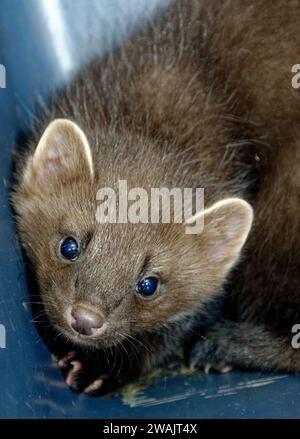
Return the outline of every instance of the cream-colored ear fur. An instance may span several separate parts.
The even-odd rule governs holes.
[[[94,172],[92,156],[90,147],[84,132],[72,121],[65,119],[56,119],[48,125],[39,142],[32,158],[29,162],[25,174],[25,181],[36,179],[41,183],[47,183],[54,179],[63,179],[86,173],[93,179]]]
[[[203,215],[204,227],[202,232],[199,237],[205,258],[208,258],[211,264],[220,265],[220,270],[226,272],[234,265],[238,258],[242,248],[247,238],[253,222],[253,210],[249,203],[239,198],[228,198],[217,202],[210,207],[198,213],[189,219],[185,224],[192,224],[199,220],[200,215]]]

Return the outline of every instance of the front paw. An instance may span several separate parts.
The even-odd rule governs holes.
[[[102,394],[106,392],[109,385],[109,375],[102,371],[101,373],[100,365],[81,354],[80,354],[75,351],[71,351],[62,357],[57,358],[58,365],[64,377],[66,383],[71,390],[77,393],[85,393],[91,396]]]
[[[218,350],[217,346],[214,343],[207,339],[197,341],[193,347],[190,353],[189,360],[189,365],[191,369],[195,369],[204,371],[206,373],[212,372],[217,373],[227,373],[231,371],[233,367],[227,362]]]

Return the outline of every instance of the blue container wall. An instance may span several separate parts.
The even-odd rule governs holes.
[[[34,117],[34,104],[48,96],[58,86],[68,81],[80,67],[96,56],[100,56],[117,44],[160,7],[164,7],[168,0],[1,0],[0,11],[0,63],[6,68],[6,87],[0,89],[0,298],[0,418],[90,418],[138,418],[187,417],[191,418],[300,417],[300,404],[298,377],[257,373],[233,373],[226,375],[215,375],[171,376],[157,379],[151,387],[133,396],[127,395],[93,399],[85,395],[75,395],[68,389],[32,321],[24,267],[9,203],[9,189],[11,177],[11,157],[16,136],[20,130],[29,126]]]

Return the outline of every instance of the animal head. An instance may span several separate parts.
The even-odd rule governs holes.
[[[84,346],[109,346],[119,342],[128,336],[159,327],[194,309],[198,305],[213,298],[220,289],[228,273],[239,257],[252,223],[252,210],[248,203],[238,198],[223,199],[217,202],[188,219],[187,223],[191,224],[201,217],[205,223],[201,234],[185,234],[185,224],[172,224],[150,223],[140,224],[98,223],[96,218],[97,204],[96,196],[101,179],[96,164],[95,154],[84,133],[75,123],[64,119],[56,119],[46,128],[35,150],[27,160],[23,175],[13,196],[20,236],[25,249],[35,268],[40,287],[40,293],[50,320],[58,330],[74,342]],[[101,171],[105,173],[105,163]]]

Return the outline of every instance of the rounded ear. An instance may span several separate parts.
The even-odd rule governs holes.
[[[229,198],[217,202],[207,209],[195,215],[187,221],[188,224],[195,223],[201,218],[204,222],[204,226],[202,232],[193,239],[199,239],[201,245],[201,256],[218,271],[220,275],[224,276],[237,261],[244,244],[247,238],[253,222],[253,210],[249,203],[239,198]]]
[[[32,184],[45,185],[53,183],[58,180],[61,182],[82,175],[92,179],[94,175],[94,171],[91,150],[84,132],[72,121],[65,119],[56,119],[48,125],[42,136],[32,157],[27,166],[24,177],[24,181]]]

